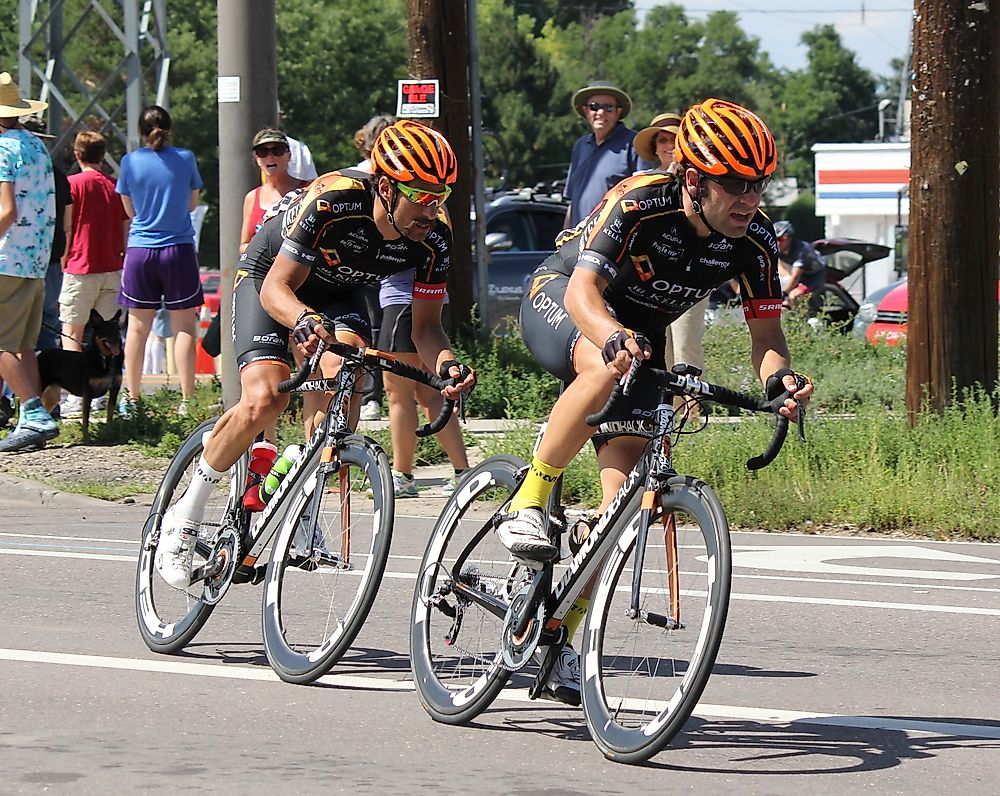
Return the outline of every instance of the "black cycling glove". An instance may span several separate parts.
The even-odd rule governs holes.
[[[316,326],[324,326],[329,329],[332,325],[332,322],[322,314],[308,308],[300,314],[292,331],[292,339],[295,343],[305,345],[308,341],[309,337],[316,333]]]
[[[470,367],[459,362],[458,360],[452,359],[442,362],[439,368],[439,377],[443,379],[449,379],[453,378],[450,372],[451,368],[457,367],[460,374],[455,383],[463,381],[471,373],[473,377],[473,387],[475,386],[476,378],[475,371]]]
[[[621,329],[616,331],[609,336],[602,349],[602,356],[605,364],[610,364],[616,357],[619,352],[626,350],[626,340],[630,337],[634,338],[641,350],[647,353],[651,353],[651,345],[648,339],[644,335],[625,329]]]

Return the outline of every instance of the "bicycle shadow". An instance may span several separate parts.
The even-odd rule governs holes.
[[[968,718],[868,717],[837,717],[842,725],[813,723],[808,720],[777,724],[750,721],[691,718],[669,746],[652,759],[639,765],[646,768],[693,773],[774,776],[853,773],[887,770],[909,761],[929,760],[951,750],[979,750],[1000,749],[1000,721]],[[537,706],[494,705],[468,726],[480,729],[537,733],[561,741],[591,742],[590,736],[579,710],[544,702]],[[854,722],[883,721],[888,719],[911,723],[965,724],[970,726],[970,735],[956,734],[928,735],[921,731],[858,727]],[[539,715],[541,705],[573,712],[565,716],[553,716],[549,710]],[[975,726],[995,730],[996,737],[975,737]],[[692,752],[701,752],[695,758],[703,761],[708,756],[721,762],[691,764]]]

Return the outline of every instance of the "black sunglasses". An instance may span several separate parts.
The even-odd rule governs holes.
[[[594,112],[602,110],[606,112],[611,112],[617,109],[617,105],[609,103],[588,102],[585,107]]]
[[[283,144],[276,144],[272,145],[260,145],[253,148],[254,154],[258,157],[263,158],[269,155],[282,156],[288,152],[289,150],[288,146]]]
[[[734,196],[741,196],[751,192],[760,195],[767,188],[771,180],[770,176],[754,181],[728,176],[719,177],[713,176],[707,176],[704,178],[720,185],[725,193]]]

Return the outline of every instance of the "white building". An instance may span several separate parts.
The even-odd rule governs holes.
[[[850,237],[895,247],[895,230],[897,225],[907,225],[909,204],[906,192],[909,182],[910,147],[908,141],[892,142],[817,144],[812,147],[815,156],[816,216],[825,217],[827,238]],[[892,255],[885,259],[867,265],[863,287],[860,277],[851,277],[847,286],[858,298],[897,279],[894,259]]]

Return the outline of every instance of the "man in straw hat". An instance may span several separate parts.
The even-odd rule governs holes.
[[[608,82],[594,81],[577,91],[573,97],[572,104],[577,113],[587,122],[592,132],[577,140],[573,148],[564,192],[570,203],[566,217],[567,227],[574,227],[593,210],[611,187],[638,169],[638,157],[632,143],[637,133],[622,122],[631,110],[631,100],[625,92]]]
[[[19,118],[45,110],[48,103],[23,99],[11,74],[0,72],[0,375],[21,401],[20,416],[16,429],[0,442],[0,453],[37,449],[58,434],[56,423],[41,404],[39,377],[34,347],[41,325],[45,280],[55,229],[55,195],[52,163],[46,148],[38,138],[21,125]]]

